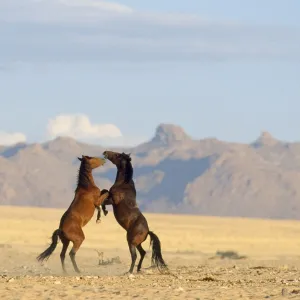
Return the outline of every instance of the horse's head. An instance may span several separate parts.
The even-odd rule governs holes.
[[[104,165],[105,161],[105,159],[103,158],[93,157],[81,155],[83,156],[80,159],[78,156],[78,161],[79,159],[82,163],[86,163],[92,168],[90,169],[94,169],[103,165]]]
[[[128,162],[131,162],[131,159],[130,154],[121,153],[110,151],[104,151],[103,153],[104,157],[112,162],[118,168],[125,168]]]

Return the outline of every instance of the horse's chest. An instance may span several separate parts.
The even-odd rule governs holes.
[[[116,205],[118,205],[121,203],[127,206],[128,209],[136,207],[136,202],[135,198],[130,192],[126,191],[111,191],[113,203]]]
[[[117,205],[121,203],[125,198],[125,193],[123,192],[119,192],[119,191],[117,192],[113,192],[112,195],[112,199],[114,204]]]

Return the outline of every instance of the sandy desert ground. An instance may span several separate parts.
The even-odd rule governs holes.
[[[300,221],[276,221],[169,215],[158,215],[146,214],[150,227],[161,239],[163,254],[169,266],[170,274],[163,274],[149,268],[151,253],[149,249],[149,239],[143,244],[147,254],[143,272],[132,278],[123,275],[129,268],[130,258],[123,229],[117,224],[111,211],[106,218],[102,214],[102,224],[96,224],[96,216],[85,228],[86,239],[77,255],[77,262],[82,271],[81,275],[75,274],[68,256],[66,260],[69,275],[63,277],[59,257],[61,242],[47,263],[40,265],[34,258],[45,249],[49,242],[49,238],[58,225],[62,210],[30,208],[8,207],[0,206],[0,299],[135,299],[288,299],[300,299]],[[240,259],[222,258],[216,255],[216,251],[226,251],[232,250],[247,258]],[[97,251],[103,252],[104,263],[100,264]]]

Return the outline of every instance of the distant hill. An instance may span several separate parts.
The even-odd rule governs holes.
[[[250,144],[231,143],[213,139],[194,140],[186,134],[182,128],[171,124],[162,124],[157,127],[154,137],[147,142],[131,149],[113,149],[132,153],[135,180],[138,194],[138,200],[141,210],[149,212],[179,213],[226,216],[258,217],[263,218],[300,219],[300,143],[288,143],[277,140],[268,132],[262,132],[258,139]],[[107,148],[81,143],[66,137],[60,137],[42,144],[18,144],[12,147],[0,146],[0,204],[5,205],[37,206],[44,207],[67,207],[73,198],[79,162],[76,157],[82,154],[99,156]],[[95,179],[100,188],[109,188],[113,183],[117,170],[111,163],[107,163],[104,168],[99,168],[95,173]]]

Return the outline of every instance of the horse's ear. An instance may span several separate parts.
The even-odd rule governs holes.
[[[131,153],[126,154],[130,157],[131,155]]]
[[[77,157],[79,161],[82,161],[82,158]]]

